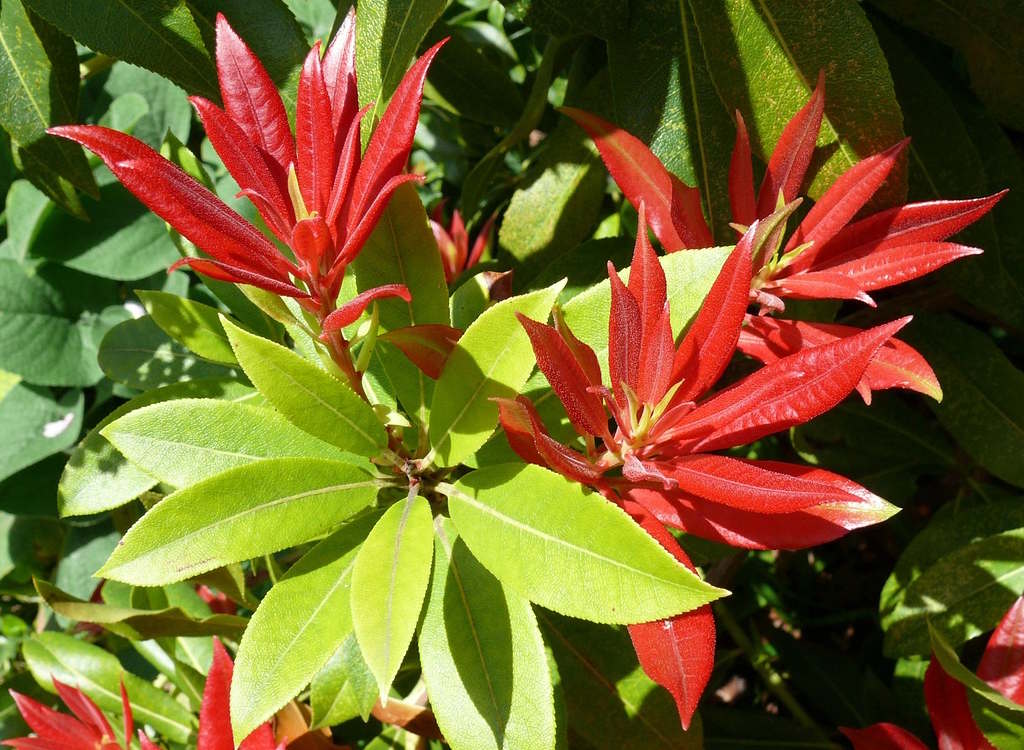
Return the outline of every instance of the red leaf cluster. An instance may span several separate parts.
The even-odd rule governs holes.
[[[453,209],[452,218],[446,227],[444,223],[444,202],[442,201],[432,210],[429,224],[435,238],[442,261],[446,280],[451,285],[461,273],[475,266],[489,249],[492,241],[492,231],[497,215],[493,215],[484,222],[472,243],[462,216],[458,209]]]
[[[420,178],[404,172],[412,144],[427,69],[444,42],[437,43],[416,61],[401,81],[362,154],[359,128],[367,109],[358,110],[355,63],[355,14],[351,11],[322,58],[319,43],[308,53],[299,80],[293,136],[281,97],[261,62],[220,14],[216,23],[216,60],[223,107],[196,95],[191,99],[218,154],[277,241],[290,250],[290,256],[190,176],[138,140],[108,128],[78,124],[53,128],[49,132],[76,141],[96,153],[131,192],[203,252],[205,257],[185,257],[171,268],[186,265],[214,279],[251,285],[294,298],[323,320],[325,332],[337,330],[358,317],[372,300],[385,296],[409,297],[404,286],[390,285],[362,294],[331,315],[347,267],[361,250],[398,185]]]
[[[53,684],[64,703],[72,712],[73,716],[59,712],[15,691],[10,692],[22,716],[35,736],[3,740],[1,744],[26,750],[129,750],[134,724],[132,709],[123,681],[121,686],[124,745],[119,744],[110,723],[96,704],[79,689],[54,679]],[[229,708],[230,688],[233,670],[232,660],[220,642],[214,638],[214,657],[206,682],[201,706],[197,750],[235,750]],[[283,744],[277,745],[272,725],[268,722],[257,729],[239,745],[239,750],[283,750]],[[140,729],[138,735],[141,750],[159,750],[158,746]]]
[[[750,298],[761,306],[761,314],[785,311],[785,299],[821,299],[858,300],[874,306],[869,292],[916,279],[959,258],[980,253],[980,249],[945,241],[986,214],[1006,191],[978,199],[913,203],[857,218],[897,164],[910,139],[854,164],[820,197],[785,243],[781,233],[752,258]],[[592,136],[610,173],[633,206],[646,205],[649,224],[667,252],[712,245],[711,232],[701,212],[699,193],[671,174],[643,142],[612,124],[584,111],[562,109]],[[742,116],[736,112],[736,138],[730,166],[728,190],[734,226],[741,231],[798,198],[812,158],[826,106],[824,76],[819,81],[807,104],[789,121],[770,156],[761,186],[755,191],[749,138]],[[860,331],[850,326],[810,324],[802,321],[759,320],[750,315],[739,343],[741,350],[767,364],[806,348],[854,336]],[[919,352],[894,339],[885,345],[863,374],[857,389],[867,402],[873,389],[906,388],[940,399],[942,391],[932,370]]]

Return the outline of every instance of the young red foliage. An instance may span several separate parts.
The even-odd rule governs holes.
[[[75,141],[94,151],[133,194],[210,257],[182,259],[171,268],[187,265],[212,278],[257,286],[281,295],[292,296],[322,320],[333,313],[345,270],[363,247],[396,187],[418,177],[403,173],[412,144],[426,71],[444,41],[430,48],[405,74],[361,156],[359,150],[361,112],[357,112],[354,51],[355,15],[350,12],[322,60],[318,43],[308,54],[299,79],[294,138],[280,96],[263,65],[220,14],[216,24],[216,62],[224,110],[199,96],[191,98],[215,149],[274,235],[292,250],[296,263],[287,258],[257,229],[228,208],[219,198],[142,142],[107,128],[80,125],[56,127],[49,132]],[[408,292],[388,287],[368,294],[370,300],[389,294],[408,297]],[[337,318],[343,320],[365,307],[362,299]]]
[[[124,746],[118,743],[110,723],[96,704],[79,689],[54,679],[53,684],[63,702],[72,712],[73,716],[61,713],[15,691],[10,692],[22,716],[35,734],[31,737],[2,740],[1,744],[26,750],[130,750],[130,739],[134,732],[134,719],[131,704],[122,681],[121,690]],[[218,640],[214,638],[214,659],[206,679],[200,714],[197,750],[235,750],[229,710],[229,696],[233,667],[231,658]],[[261,726],[242,742],[237,750],[283,750],[283,746],[276,743],[273,728],[269,722]],[[158,750],[157,745],[140,729],[138,735],[141,750]]]
[[[461,273],[475,266],[491,246],[493,229],[497,215],[490,216],[480,228],[474,241],[470,244],[470,238],[461,214],[456,208],[453,212],[451,220],[447,227],[444,226],[444,205],[443,201],[432,210],[429,224],[435,238],[442,261],[447,283],[452,284]]]
[[[986,214],[1005,193],[969,200],[914,203],[882,211],[851,223],[881,187],[904,154],[909,138],[883,152],[868,157],[851,166],[817,201],[786,243],[765,243],[763,252],[755,255],[749,284],[752,301],[761,305],[762,314],[784,312],[786,298],[855,300],[874,305],[869,292],[913,280],[963,257],[980,253],[980,249],[945,241]],[[684,206],[673,198],[694,189],[682,184],[639,139],[591,114],[577,110],[562,109],[592,136],[610,173],[634,207],[646,206],[651,227],[667,252],[713,244],[700,210],[699,195]],[[729,171],[728,189],[734,224],[741,230],[775,212],[780,203],[790,203],[797,197],[805,180],[826,108],[824,79],[821,75],[807,103],[791,118],[771,153],[760,189],[755,193],[749,136],[742,116],[736,112],[736,138]],[[909,388],[939,398],[942,392],[922,356],[903,343],[887,344],[888,364],[873,366],[858,388],[867,401],[872,389]],[[752,341],[764,328],[751,327],[743,332],[744,349],[767,362],[774,344],[759,346]],[[797,340],[800,346],[813,344],[811,338],[823,339],[821,333]]]
[[[524,460],[546,466],[570,479],[591,486],[628,509],[650,534],[688,565],[664,524],[741,547],[801,547],[836,538],[850,529],[884,520],[893,508],[858,484],[821,469],[768,461],[747,461],[713,454],[803,422],[835,406],[855,388],[878,350],[906,323],[904,319],[781,358],[716,395],[706,396],[735,352],[749,297],[750,258],[773,236],[773,222],[754,222],[732,253],[686,335],[676,348],[669,325],[665,275],[647,238],[643,203],[628,286],[609,264],[610,299],[608,363],[612,389],[602,385],[596,353],[572,335],[556,311],[554,327],[521,316],[538,363],[583,441],[584,452],[560,444],[549,435],[530,401],[498,399],[500,419],[511,446]],[[708,631],[710,615],[690,613],[691,617],[632,627],[630,632],[648,675],[674,692],[683,724],[687,725],[713,663],[713,631]]]

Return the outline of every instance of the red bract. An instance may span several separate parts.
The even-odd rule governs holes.
[[[66,685],[55,679],[53,684],[61,698],[75,716],[71,716],[53,710],[28,697],[14,691],[10,692],[22,716],[36,736],[3,740],[1,744],[28,750],[129,750],[134,728],[132,709],[123,682],[121,686],[124,746],[117,742],[111,725],[97,705],[78,688]],[[229,696],[233,665],[230,657],[219,641],[214,638],[214,658],[207,677],[201,706],[197,750],[235,750],[229,710]],[[269,721],[257,729],[239,746],[238,750],[283,750],[284,744],[277,744]],[[140,729],[138,735],[141,750],[160,750]]]
[[[458,209],[454,210],[449,225],[444,227],[444,205],[441,201],[430,214],[429,225],[434,235],[443,264],[446,281],[450,284],[455,281],[462,272],[476,265],[490,246],[492,238],[492,231],[497,215],[492,216],[482,225],[471,247],[469,235],[462,217]]]
[[[608,364],[612,388],[604,387],[596,352],[575,337],[557,313],[553,327],[520,316],[541,368],[583,442],[583,451],[558,443],[548,434],[530,400],[498,399],[501,422],[512,447],[520,456],[594,488],[621,505],[684,564],[690,563],[661,524],[671,525],[700,536],[747,548],[800,548],[831,540],[854,528],[884,520],[896,509],[858,484],[824,470],[778,462],[742,460],[714,453],[798,425],[832,408],[854,389],[877,352],[907,322],[907,318],[786,356],[714,395],[705,395],[722,374],[734,353],[747,307],[751,260],[781,220],[780,216],[753,224],[734,249],[684,338],[676,347],[670,324],[664,272],[646,236],[645,211],[641,205],[639,231],[627,285],[609,265],[611,293]],[[642,663],[650,676],[674,692],[684,724],[688,722],[713,662],[713,632],[698,612],[631,630]]]
[[[924,684],[925,701],[940,750],[995,750],[975,722],[970,710],[966,687],[947,673],[934,655],[926,672]],[[1006,613],[990,637],[977,671],[978,676],[1008,699],[1020,705],[1024,705],[1024,597],[1020,597]],[[850,740],[855,750],[926,750],[926,745],[908,732],[891,724],[878,724],[862,729],[839,728]]]
[[[909,139],[851,166],[817,201],[785,243],[782,234],[763,244],[753,259],[750,287],[751,300],[761,305],[761,314],[785,311],[785,299],[855,299],[873,305],[869,292],[918,278],[961,257],[981,253],[980,249],[944,241],[986,214],[1006,192],[971,200],[922,202],[896,207],[853,221],[885,181],[908,145]],[[609,171],[633,206],[645,203],[651,227],[667,252],[711,245],[711,233],[702,214],[696,191],[677,180],[642,142],[608,122],[579,110],[563,109],[593,138]],[[740,230],[799,198],[825,111],[824,77],[819,77],[818,85],[805,106],[790,120],[770,157],[760,189],[755,192],[749,138],[742,118],[737,111],[737,134],[729,172],[729,197],[735,226]],[[893,340],[869,368],[857,389],[868,400],[872,389],[905,387],[940,399],[942,390],[922,356],[905,344]],[[741,350],[768,363],[806,347],[857,335],[859,328],[792,325],[783,334],[770,324],[754,325],[752,318],[740,341]]]
[[[280,295],[293,296],[323,321],[333,311],[346,268],[360,252],[397,186],[419,178],[403,173],[412,144],[426,71],[443,42],[429,49],[405,74],[364,152],[360,153],[360,123],[366,110],[358,111],[354,54],[355,16],[350,12],[322,60],[318,43],[308,54],[298,84],[294,138],[280,95],[260,61],[220,14],[216,24],[216,62],[224,109],[201,97],[191,97],[212,144],[246,197],[254,204],[273,235],[291,250],[291,258],[281,253],[271,241],[183,171],[138,140],[99,126],[60,126],[49,132],[74,140],[95,152],[133,194],[210,257],[184,258],[171,268],[187,265],[211,278],[256,286]],[[376,297],[409,295],[405,288],[393,284],[360,297],[345,311],[344,320],[353,319]],[[330,318],[329,331],[346,324]]]

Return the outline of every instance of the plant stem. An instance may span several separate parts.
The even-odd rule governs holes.
[[[751,665],[763,680],[767,687],[792,714],[797,721],[804,726],[818,729],[817,724],[789,690],[783,677],[773,668],[764,654],[758,652],[753,643],[726,607],[720,603],[716,603],[712,605],[717,622],[721,623],[735,643],[743,651]]]
[[[326,343],[332,359],[345,376],[353,390],[365,400],[367,398],[362,385],[362,380],[354,365],[349,350],[348,345],[340,331],[329,333]]]

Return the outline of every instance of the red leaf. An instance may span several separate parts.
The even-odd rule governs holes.
[[[397,297],[407,302],[411,302],[411,295],[407,287],[401,284],[388,284],[369,289],[359,294],[329,314],[323,321],[321,338],[325,339],[327,335],[349,325],[357,320],[371,302],[381,298]]]
[[[322,64],[324,77],[331,104],[332,116],[332,130],[340,136],[347,129],[352,127],[351,122],[358,108],[356,82],[355,59],[355,30],[356,18],[354,6],[347,13],[344,20],[325,53]]]
[[[370,204],[388,181],[402,172],[407,163],[419,114],[423,85],[429,66],[440,49],[446,43],[447,38],[431,47],[414,63],[401,80],[380,122],[373,132],[352,186],[352,195],[344,223],[348,231],[352,229]]]
[[[516,399],[493,398],[499,409],[499,420],[510,446],[524,461],[542,466],[548,465],[537,449],[535,444],[532,419],[530,419],[529,400],[522,396],[517,396]]]
[[[736,138],[731,157],[728,179],[728,187],[731,211],[733,221],[747,227],[757,219],[757,213],[752,170],[752,159],[748,132],[741,114],[737,109],[736,113]]]
[[[707,539],[746,549],[801,549],[830,542],[855,529],[882,522],[898,510],[861,486],[842,476],[812,467],[768,461],[760,463],[772,471],[828,484],[855,497],[856,501],[824,504],[792,513],[774,514],[754,513],[714,503],[685,493],[636,488],[628,491],[628,496],[646,507],[663,523]]]
[[[709,604],[695,610],[664,620],[628,626],[628,630],[641,666],[648,677],[667,689],[675,699],[683,728],[688,730],[693,715],[713,670],[716,638],[714,619]],[[696,570],[689,558],[669,532],[641,505],[627,501],[623,507],[645,531],[692,571]]]
[[[828,271],[810,271],[774,280],[764,285],[763,289],[781,297],[797,299],[855,299],[875,307],[874,302],[857,281],[845,275]]]
[[[393,192],[403,184],[411,182],[419,182],[423,180],[423,176],[412,174],[398,174],[387,181],[379,190],[371,204],[355,226],[351,227],[342,247],[336,258],[332,273],[336,273],[338,267],[348,264],[356,257],[375,228],[388,203]]]
[[[295,269],[258,230],[233,211],[216,196],[184,172],[144,144],[120,132],[98,126],[65,126],[51,129],[50,133],[74,140],[99,155],[115,175],[140,201],[201,249],[220,261],[240,263],[284,280]]]
[[[752,242],[758,227],[756,221],[739,241],[724,265],[675,355],[672,380],[684,382],[673,399],[675,403],[692,400],[707,391],[723,373],[733,355],[749,300],[749,291],[752,272]]]
[[[365,115],[372,105],[368,104],[355,114],[339,150],[339,154],[326,215],[326,222],[334,228],[336,235],[343,233],[343,229],[340,225],[342,210],[350,196],[351,183],[359,165],[361,143],[360,138],[360,125]]]
[[[783,320],[770,317],[748,315],[738,343],[738,348],[746,354],[768,364],[804,349],[829,343],[859,333],[862,329],[846,325]],[[902,388],[916,391],[941,401],[942,391],[934,372],[922,355],[909,345],[892,337],[876,353],[857,387],[870,403],[870,391],[894,388]]]
[[[288,296],[300,299],[309,299],[308,292],[300,289],[291,284],[280,281],[240,267],[204,258],[185,257],[178,260],[168,269],[169,273],[183,266],[188,266],[197,272],[214,279],[235,283],[249,284],[283,296]]]
[[[140,728],[138,733],[139,743],[140,741],[141,750],[160,750],[160,748],[148,738]]]
[[[206,679],[200,711],[197,750],[234,750],[234,746],[229,709],[230,688],[233,670],[232,660],[218,639],[214,639],[213,661]]]
[[[529,336],[538,366],[561,401],[574,428],[582,435],[608,436],[608,418],[600,396],[587,390],[589,379],[564,340],[553,327],[535,321],[518,313],[517,318]]]
[[[103,736],[113,737],[113,731],[109,722],[97,705],[79,689],[65,684],[58,680],[54,679],[53,684],[59,696],[76,717],[86,726],[94,730],[98,735]]]
[[[123,727],[126,748],[130,744],[134,731],[134,718],[129,698],[124,683],[123,676],[120,682],[120,691],[122,707]]]
[[[925,673],[924,690],[926,704],[938,741],[939,750],[995,750],[978,728],[971,714],[967,696],[967,688],[947,674],[934,656]]]
[[[211,102],[201,97],[194,96],[189,98],[196,109],[211,143],[242,191],[251,191],[261,197],[266,208],[256,205],[264,219],[282,241],[287,243],[289,239],[289,230],[294,221],[292,208],[276,177],[271,171],[264,155],[253,145],[248,136],[228,115]]]
[[[779,192],[783,194],[785,203],[789,203],[797,197],[812,156],[820,127],[824,110],[825,79],[823,70],[819,75],[817,85],[808,102],[789,122],[783,131],[771,155],[758,197],[757,218],[766,217],[775,210]]]
[[[906,317],[822,346],[802,350],[765,367],[702,404],[681,421],[678,428],[678,438],[692,438],[691,451],[711,451],[743,444],[807,421],[835,406],[854,389],[878,349],[911,319]]]
[[[400,349],[420,370],[433,379],[438,379],[448,357],[462,335],[460,330],[449,326],[438,324],[422,324],[392,330],[380,335],[378,339],[389,343]]]
[[[870,291],[885,288],[918,278],[963,257],[981,254],[981,249],[948,242],[923,242],[910,245],[875,250],[862,257],[841,264],[828,266],[827,273],[848,276],[861,290]]]
[[[803,243],[814,243],[798,257],[796,268],[804,269],[810,266],[818,250],[831,240],[863,207],[881,186],[897,162],[911,139],[907,138],[883,152],[863,159],[845,171],[819,199],[793,234],[785,248],[786,253]]]
[[[42,745],[48,748],[74,750],[94,750],[96,743],[102,738],[102,733],[82,723],[71,716],[56,711],[14,690],[9,690],[10,694],[26,723],[39,738],[52,744]],[[11,744],[10,740],[3,744]]]
[[[277,89],[260,61],[230,26],[224,16],[218,12],[216,20],[216,63],[223,102],[229,115],[254,142],[275,161],[283,178],[295,158],[293,139],[284,106]]]
[[[855,729],[844,727],[838,728],[849,739],[853,746],[853,750],[928,750],[927,745],[906,730],[889,723],[878,723],[862,729]]]
[[[942,241],[983,217],[1008,192],[1005,190],[987,197],[963,200],[922,202],[904,205],[874,214],[846,227],[817,252],[816,264],[836,264],[859,258],[873,251],[910,245],[923,242]]]
[[[645,334],[658,320],[666,301],[666,277],[656,254],[647,236],[646,212],[645,205],[641,203],[639,210],[637,234],[628,279],[628,289],[639,304],[643,330]]]
[[[737,509],[764,514],[790,513],[818,505],[856,502],[860,499],[830,481],[818,481],[794,475],[790,472],[778,473],[766,462],[745,460],[712,454],[697,454],[654,462],[661,472],[677,482],[680,491]]]
[[[992,634],[981,659],[977,672],[978,676],[1009,699],[1024,706],[1024,597],[1020,597],[1006,613]]]
[[[660,316],[644,333],[640,352],[637,388],[637,396],[642,403],[654,405],[660,402],[665,395],[672,381],[673,363],[675,352],[674,338],[671,326],[669,303],[665,300]]]
[[[335,157],[335,136],[330,115],[330,101],[321,65],[319,41],[307,54],[300,77],[296,105],[296,132],[295,136],[297,163],[296,171],[302,197],[308,212],[325,215],[334,177]]]
[[[608,356],[610,376],[615,397],[620,404],[626,403],[623,387],[624,383],[636,391],[642,336],[642,321],[639,304],[632,294],[622,282],[610,260],[607,264],[611,290],[611,302],[609,320],[609,351]]]
[[[591,347],[577,338],[565,322],[560,308],[556,305],[553,309],[552,316],[555,328],[566,344],[584,373],[590,386],[602,386],[602,378],[600,364],[595,353]]]
[[[331,246],[331,238],[329,229],[322,218],[318,215],[313,215],[296,223],[292,232],[290,246],[310,279],[318,276],[324,257]]]
[[[560,111],[574,120],[594,141],[609,172],[628,200],[638,209],[641,203],[645,204],[648,222],[666,251],[671,252],[686,248],[701,248],[713,244],[712,236],[702,212],[700,193],[671,174],[643,142],[615,125],[585,111],[563,106]]]
[[[497,214],[492,214],[485,222],[479,230],[464,268],[471,268],[477,264],[484,253],[490,245],[493,228],[497,218]]]

